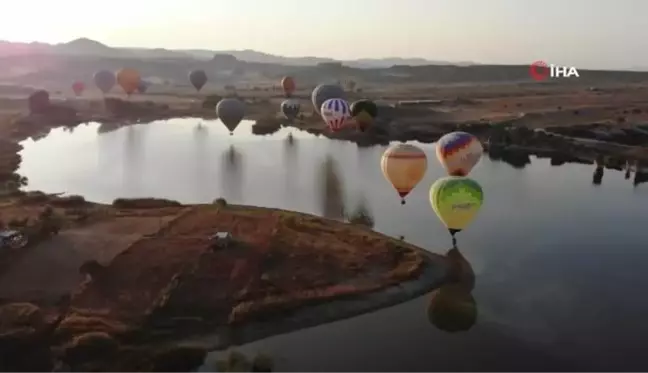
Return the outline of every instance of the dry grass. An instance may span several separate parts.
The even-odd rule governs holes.
[[[100,277],[86,284],[72,299],[72,308],[76,314],[104,318],[134,328],[148,317],[171,319],[177,317],[201,319],[219,325],[267,316],[279,310],[293,309],[336,297],[358,294],[378,289],[415,276],[424,262],[419,254],[410,248],[368,230],[354,228],[347,224],[323,220],[309,215],[284,212],[280,210],[229,206],[222,209],[212,205],[195,206],[173,221],[157,235],[141,239],[115,258]],[[207,237],[216,231],[230,231],[239,243],[228,249],[212,251]]]

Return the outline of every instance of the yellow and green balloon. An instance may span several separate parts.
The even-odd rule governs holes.
[[[484,195],[481,185],[474,180],[467,177],[459,176],[448,176],[439,179],[430,187],[430,202],[433,209],[441,221],[448,229],[452,235],[466,228],[472,222],[479,211],[484,201]]]

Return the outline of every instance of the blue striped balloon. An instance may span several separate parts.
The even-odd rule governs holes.
[[[320,110],[322,118],[332,131],[337,131],[343,128],[348,120],[351,118],[351,113],[349,105],[346,100],[339,98],[334,98],[325,101],[322,105]]]

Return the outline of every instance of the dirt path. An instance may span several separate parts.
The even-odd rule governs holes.
[[[28,247],[26,253],[16,260],[0,278],[0,298],[9,298],[16,301],[27,300],[53,300],[74,290],[84,278],[79,272],[79,268],[85,261],[96,260],[104,265],[109,262],[116,256],[144,235],[156,232],[159,228],[168,218],[164,217],[129,218],[125,217],[112,220],[85,227],[62,231],[59,235],[32,247]]]

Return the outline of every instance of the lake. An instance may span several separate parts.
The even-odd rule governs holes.
[[[477,273],[474,295],[478,306],[478,322],[468,331],[448,334],[429,323],[426,311],[429,296],[365,315],[259,341],[243,347],[244,351],[267,353],[275,357],[280,371],[573,370],[646,370],[645,341],[648,334],[648,298],[644,294],[648,281],[648,185],[634,186],[620,171],[605,170],[600,186],[592,184],[594,165],[569,164],[553,168],[548,159],[535,159],[523,169],[484,157],[470,175],[484,188],[485,204],[472,225],[458,235],[458,247]],[[252,136],[250,122],[242,122],[232,137],[220,122],[194,119],[176,119],[121,128],[113,132],[98,133],[98,123],[79,126],[71,132],[58,128],[40,140],[23,142],[21,173],[29,178],[28,189],[84,195],[89,200],[108,203],[117,197],[163,197],[187,203],[209,202],[221,196],[229,202],[289,209],[328,216],[323,179],[325,165],[337,171],[341,191],[337,203],[350,211],[365,203],[375,217],[375,229],[391,236],[404,236],[407,241],[443,255],[451,247],[451,238],[430,207],[428,199],[429,186],[444,173],[434,154],[434,144],[418,144],[428,155],[428,170],[424,180],[411,192],[405,206],[380,171],[380,158],[385,147],[360,148],[349,142],[327,140],[286,127],[269,136]],[[291,133],[295,136],[292,145],[286,138]]]

